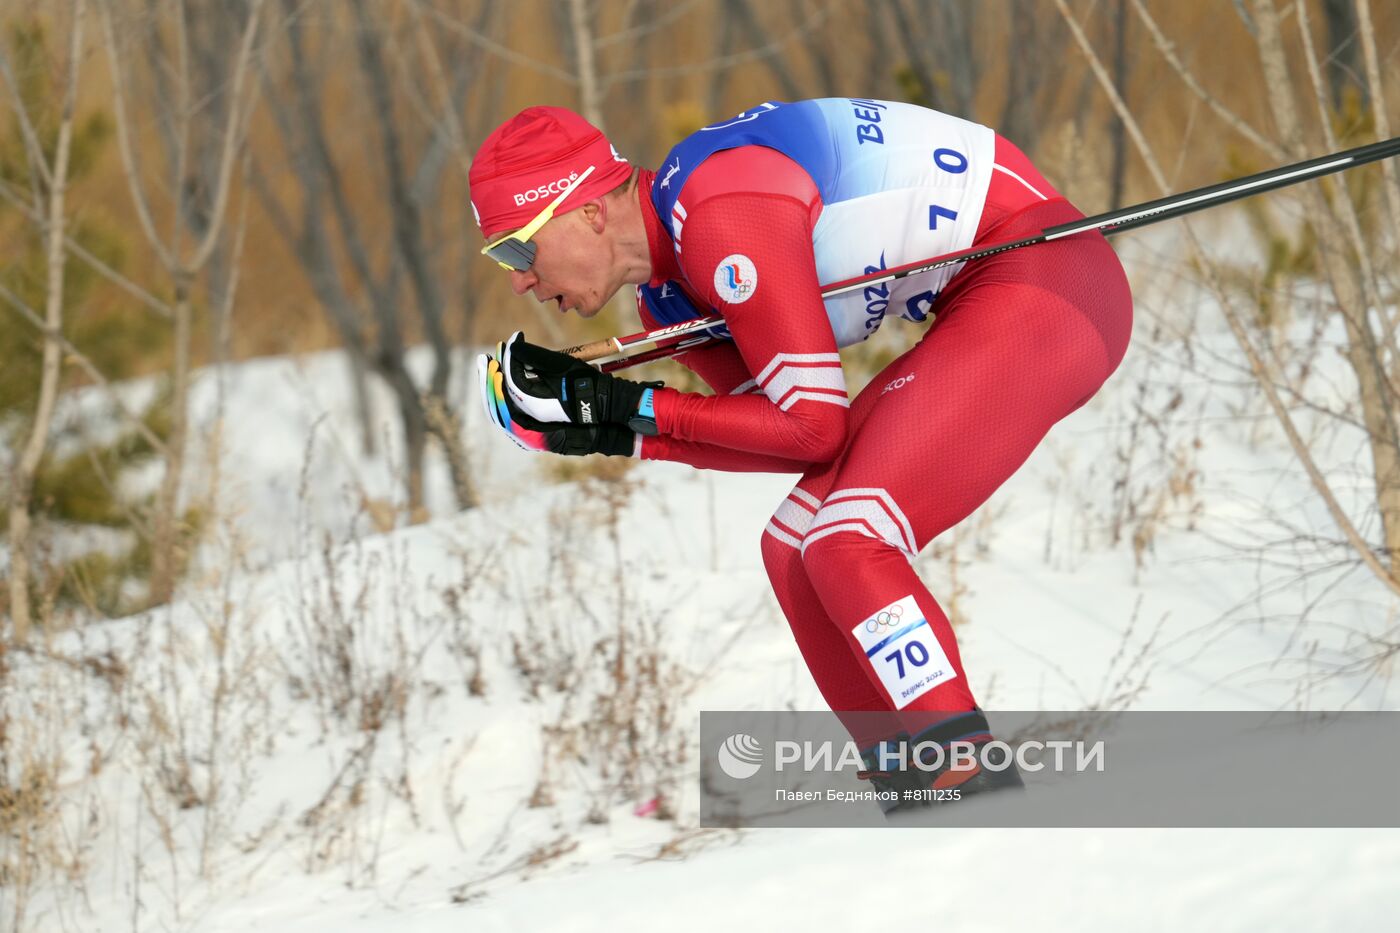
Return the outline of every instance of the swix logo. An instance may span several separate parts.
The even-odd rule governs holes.
[[[593,422],[593,418],[591,410],[591,403],[580,401],[580,418],[583,423],[588,424]]]
[[[668,335],[677,330],[682,330],[692,325],[693,321],[687,321],[672,325],[650,332],[648,336],[651,339],[658,339]]]
[[[664,176],[660,184],[661,189],[668,188],[671,179],[674,174],[679,171],[680,165],[680,160],[678,156],[674,165],[668,166],[668,170]]]
[[[556,195],[563,191],[572,182],[578,178],[579,173],[575,171],[554,181],[514,195],[515,206],[522,206],[552,195]]]

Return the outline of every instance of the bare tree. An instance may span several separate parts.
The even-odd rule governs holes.
[[[1380,527],[1380,543],[1369,542],[1344,507],[1331,479],[1323,472],[1288,402],[1304,403],[1303,385],[1288,373],[1268,343],[1251,337],[1250,328],[1188,222],[1182,222],[1196,265],[1203,271],[1262,393],[1298,461],[1356,559],[1394,594],[1400,590],[1400,435],[1397,431],[1395,385],[1397,352],[1394,315],[1382,304],[1376,269],[1378,247],[1364,239],[1356,207],[1343,182],[1327,179],[1295,190],[1317,230],[1316,250],[1321,271],[1347,335],[1343,353],[1358,383],[1354,405],[1367,436],[1375,511]],[[1132,2],[1169,63],[1193,92],[1205,99],[1226,124],[1264,147],[1271,155],[1299,159],[1337,145],[1328,117],[1329,100],[1312,40],[1306,3],[1295,4],[1302,56],[1289,56],[1282,30],[1283,20],[1273,0],[1250,0],[1247,14],[1277,135],[1270,138],[1229,110],[1181,63],[1140,1]],[[1168,182],[1148,141],[1064,0],[1054,1],[1158,186],[1166,192]],[[1304,127],[1302,106],[1317,106],[1321,119],[1311,137]],[[1348,420],[1349,412],[1333,415]]]
[[[34,213],[43,212],[47,271],[41,380],[38,403],[29,433],[11,477],[9,512],[10,561],[9,586],[13,636],[20,644],[26,641],[33,621],[29,597],[30,502],[35,476],[47,448],[62,366],[61,334],[63,323],[66,218],[65,207],[86,8],[84,0],[71,0],[69,46],[56,146],[51,163],[45,154],[3,50],[0,46],[0,69],[10,92],[28,157]]]
[[[1365,240],[1356,206],[1342,184],[1307,186],[1302,195],[1319,230],[1319,254],[1347,332],[1346,356],[1358,381],[1362,419],[1369,435],[1376,500],[1380,517],[1385,565],[1400,590],[1400,568],[1393,562],[1400,557],[1400,432],[1394,376],[1397,364],[1393,314],[1388,326],[1378,326],[1376,315],[1384,315],[1384,304],[1374,266],[1373,246]],[[1307,104],[1290,93],[1291,84],[1273,86],[1274,81],[1292,82],[1295,66],[1290,66],[1284,47],[1280,15],[1272,0],[1252,0],[1260,60],[1270,85],[1268,101],[1285,148],[1296,159],[1320,148],[1337,149],[1339,144],[1332,130],[1327,98],[1312,41],[1306,3],[1295,6],[1313,104],[1319,110],[1320,137],[1307,138],[1300,109]]]
[[[1050,14],[1044,4],[1035,0],[1012,0],[1004,53],[991,56],[1006,72],[1006,94],[997,128],[999,132],[1027,151],[1034,151],[1047,124],[1045,116],[1060,90],[1062,82],[1047,79],[1055,74],[1067,53],[1068,36],[1059,18]]]
[[[900,80],[907,99],[968,119],[982,119],[995,123],[997,131],[1027,151],[1033,151],[1047,125],[1045,119],[1064,82],[1047,79],[1063,56],[1068,38],[1061,23],[1034,0],[1008,0],[996,5],[963,3],[953,0],[920,3],[909,0],[886,0],[882,7],[890,15],[871,17],[882,36],[882,46],[902,52],[905,61]],[[999,108],[978,112],[981,85],[990,79],[1004,89]]]
[[[726,58],[733,54],[737,32],[733,19],[727,16],[720,16],[713,32],[712,58]],[[722,104],[729,82],[729,69],[716,69],[712,73],[707,84],[704,106],[706,114],[716,114]]]
[[[247,9],[240,3],[196,4],[183,0],[185,7],[179,39],[188,45],[175,53],[189,60],[185,78],[190,84],[187,92],[176,90],[177,76],[172,68],[151,68],[147,73],[156,102],[156,132],[167,167],[184,162],[187,171],[180,181],[183,196],[177,201],[184,226],[196,239],[210,233],[225,148],[218,132],[198,130],[182,141],[177,113],[179,95],[186,92],[198,111],[192,120],[214,130],[227,124],[234,100],[224,91],[233,79],[240,47],[239,38],[246,25]],[[213,241],[203,278],[208,307],[215,317],[213,355],[219,362],[227,359],[229,352],[224,311],[231,307],[235,276],[226,224],[214,226]],[[136,37],[147,61],[171,61],[165,18],[151,15],[137,22]]]
[[[1360,32],[1355,5],[1349,0],[1321,0],[1327,52],[1325,66],[1332,107],[1341,112],[1346,106],[1346,93],[1349,88],[1358,93],[1363,107],[1367,104],[1367,86],[1362,69]]]
[[[1127,14],[1127,0],[1115,0],[1113,23],[1113,80],[1126,102],[1130,102],[1128,39],[1130,24]],[[1127,139],[1126,128],[1122,119],[1115,116],[1109,131],[1112,160],[1110,179],[1109,210],[1115,210],[1122,206],[1126,179],[1127,157]]]
[[[732,17],[741,35],[752,37],[758,47],[771,46],[774,41],[772,33],[758,16],[754,5],[748,0],[724,0],[724,15]],[[792,100],[807,96],[789,67],[784,55],[764,56],[763,62],[775,79],[785,99]]]
[[[264,0],[249,0],[234,64],[223,92],[227,97],[222,120],[214,125],[198,117],[205,102],[195,96],[189,19],[201,15],[183,0],[168,1],[169,19],[132,14],[123,19],[120,38],[111,0],[101,5],[104,44],[111,76],[117,134],[124,172],[141,230],[171,282],[173,294],[174,354],[171,376],[171,412],[164,471],[152,521],[152,562],[148,597],[153,604],[169,601],[180,566],[178,512],[186,446],[194,285],[213,255],[223,226],[233,173],[256,99],[246,78],[252,59]],[[172,202],[168,233],[160,233],[139,162],[127,104],[128,72],[135,71],[138,60],[158,76],[157,83],[169,80],[168,95],[156,94],[157,118],[170,134],[167,186]],[[142,30],[167,26],[173,31],[174,61],[134,55],[132,39]],[[192,143],[196,138],[208,139],[218,154],[212,179],[190,168],[195,159]]]
[[[1363,52],[1367,85],[1378,138],[1391,138],[1392,134],[1384,85],[1382,81],[1369,0],[1355,0],[1359,30],[1359,40]],[[1382,163],[1382,174],[1391,232],[1395,245],[1400,246],[1400,172],[1394,159]]]
[[[954,0],[938,0],[933,4],[909,4],[901,0],[888,0],[891,17],[887,25],[882,17],[875,17],[878,23],[894,30],[893,39],[903,51],[916,89],[912,95],[918,101],[939,110],[974,119],[974,100],[979,78],[979,63],[974,46],[980,10],[977,6],[959,3]]]
[[[571,67],[565,68],[509,46],[484,31],[462,22],[425,0],[420,0],[426,12],[440,25],[465,37],[479,48],[506,63],[579,90],[579,109],[601,126],[606,119],[611,94],[620,88],[631,88],[642,82],[704,74],[715,76],[715,82],[723,87],[726,71],[751,63],[760,63],[771,72],[783,95],[792,98],[809,96],[784,57],[795,48],[812,48],[809,40],[831,21],[832,13],[844,0],[825,0],[814,7],[805,2],[789,4],[792,19],[785,30],[777,33],[758,13],[771,7],[746,0],[713,0],[721,24],[716,54],[695,61],[685,57],[662,65],[636,60],[645,54],[617,55],[619,45],[644,52],[647,42],[667,29],[677,28],[685,16],[701,9],[702,0],[681,0],[661,7],[645,0],[626,0],[617,23],[608,14],[611,4],[554,0],[555,36]],[[750,48],[733,49],[735,33],[753,38]]]
[[[569,28],[566,34],[572,38],[572,48],[576,61],[581,111],[584,117],[600,129],[604,128],[602,109],[602,93],[599,83],[594,26],[590,19],[587,0],[566,0],[568,12]]]
[[[447,238],[434,234],[444,226],[436,195],[445,166],[465,147],[461,103],[481,57],[469,54],[441,55],[420,32],[417,43],[393,33],[364,0],[355,0],[345,22],[331,16],[315,38],[304,29],[305,4],[286,0],[284,41],[262,71],[267,103],[301,194],[301,209],[295,216],[269,184],[266,160],[254,180],[261,202],[290,244],[346,347],[362,421],[368,433],[368,401],[363,374],[369,369],[381,376],[394,392],[405,442],[407,499],[412,516],[424,515],[423,474],[427,440],[431,434],[443,444],[459,508],[476,504],[464,445],[456,431],[456,408],[448,396],[452,367],[451,347],[444,322],[446,303],[437,267],[437,251]],[[352,202],[345,183],[345,171],[326,127],[331,115],[325,95],[331,65],[342,64],[344,52],[353,52],[365,108],[355,114],[376,145],[368,152],[377,175],[371,203],[389,219],[384,261],[375,264],[374,220]],[[420,390],[408,368],[404,307],[414,308],[434,359],[426,390]],[[391,60],[403,70],[416,63],[422,70],[407,87],[391,73]],[[423,117],[415,128],[402,114],[405,96]],[[482,4],[475,27],[485,29],[495,7]],[[352,32],[348,38],[334,29],[346,24]],[[462,171],[470,164],[458,157]]]

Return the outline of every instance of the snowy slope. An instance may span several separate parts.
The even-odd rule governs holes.
[[[25,916],[32,929],[347,930],[702,930],[717,926],[870,929],[921,922],[949,930],[1055,925],[1102,929],[1386,927],[1400,911],[1400,834],[1393,831],[979,830],[697,832],[694,744],[699,709],[822,708],[762,575],[758,536],[791,478],[700,474],[675,464],[644,464],[622,484],[539,485],[545,462],[479,432],[475,401],[464,408],[484,507],[451,515],[443,466],[434,460],[428,490],[436,521],[379,535],[363,513],[364,500],[397,497],[392,432],[377,459],[358,454],[337,355],[252,361],[225,374],[224,504],[229,514],[179,605],[57,645],[70,653],[109,650],[130,665],[119,687],[25,658],[16,670],[34,713],[36,747],[59,749],[66,766],[64,819],[86,871],[80,894],[53,882],[35,891]],[[1365,573],[1334,566],[1329,521],[1233,367],[1237,352],[1204,321],[1189,350],[1155,322],[1154,289],[1146,289],[1130,358],[1100,397],[1070,418],[981,512],[919,559],[934,592],[957,606],[963,659],[985,708],[1073,708],[1101,704],[1160,709],[1395,708],[1387,670],[1334,671],[1355,652],[1358,634],[1392,632],[1391,603]],[[1365,503],[1357,437],[1337,428],[1318,435],[1325,466]],[[1335,355],[1319,355],[1316,390],[1347,393]],[[662,788],[675,820],[635,815]],[[206,425],[216,404],[208,373],[193,406]],[[1168,288],[1174,311],[1199,299]],[[623,761],[634,750],[662,764]],[[181,808],[181,787],[199,800]]]

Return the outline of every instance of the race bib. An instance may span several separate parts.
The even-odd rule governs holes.
[[[938,685],[956,677],[956,673],[913,596],[909,595],[881,609],[854,628],[853,632],[897,709],[903,709],[915,699]]]

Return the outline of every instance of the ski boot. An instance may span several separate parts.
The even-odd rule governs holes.
[[[986,719],[979,709],[942,721],[911,737],[904,731],[862,753],[866,768],[856,775],[883,793],[878,802],[885,816],[956,802],[974,794],[1003,789],[1025,789],[1014,760],[1007,760],[1007,768],[995,770],[982,764],[983,747],[992,739]],[[961,749],[972,748],[971,761],[955,756],[953,743],[959,743]],[[928,748],[930,744],[943,748],[943,761],[936,767],[930,767],[939,757]],[[913,761],[916,748],[923,756],[923,767]]]

